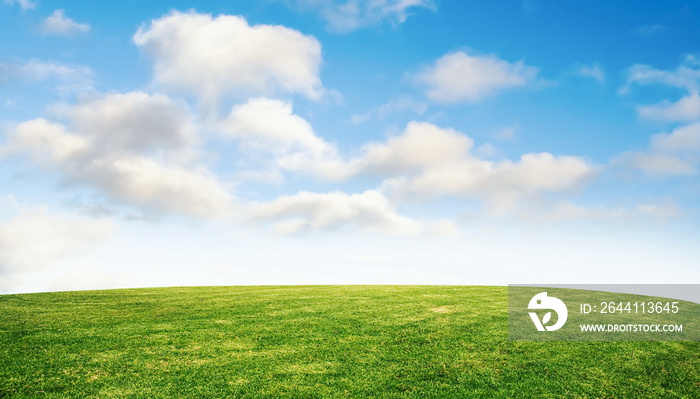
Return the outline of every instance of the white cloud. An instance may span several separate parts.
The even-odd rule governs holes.
[[[700,68],[693,55],[688,55],[682,65],[674,71],[668,71],[656,69],[648,65],[634,65],[627,70],[627,84],[620,89],[621,93],[627,93],[633,85],[642,85],[659,84],[674,87],[685,90],[687,94],[678,100],[674,101],[665,100],[657,104],[637,107],[638,114],[641,118],[677,122],[688,122],[700,119]]]
[[[198,216],[218,216],[229,209],[232,198],[222,183],[202,166],[192,162],[191,155],[194,140],[186,109],[164,96],[139,93],[104,95],[61,110],[72,122],[72,130],[62,124],[40,119],[21,122],[10,133],[5,149],[14,152],[28,152],[36,162],[48,169],[56,170],[68,180],[90,185],[111,197],[145,208]]]
[[[20,209],[20,213],[12,219],[0,225],[0,291],[8,291],[20,280],[24,274],[50,267],[52,263],[105,239],[111,234],[113,227],[110,221],[102,219],[98,220],[70,215],[65,215],[52,213],[45,207],[34,209]]]
[[[469,158],[455,162],[437,165],[414,176],[389,179],[384,184],[383,189],[396,197],[403,199],[429,198],[450,195],[482,199],[495,209],[506,210],[515,204],[519,198],[533,196],[546,191],[558,192],[576,189],[596,174],[596,168],[581,158],[566,156],[557,156],[547,153],[524,154],[519,161],[508,160],[495,162]]]
[[[292,105],[286,102],[264,98],[254,98],[243,104],[233,107],[230,114],[220,125],[221,130],[224,134],[237,140],[248,156],[254,157],[257,153],[272,157],[273,164],[282,169],[294,172],[310,172],[331,178],[343,167],[336,147],[330,143],[317,136],[309,123],[304,119],[293,113]]]
[[[384,143],[371,143],[365,146],[361,156],[349,162],[346,169],[350,175],[373,174],[388,177],[381,189],[400,200],[433,198],[448,195],[478,198],[500,206],[510,206],[518,197],[535,195],[543,191],[563,191],[576,188],[595,175],[597,168],[581,158],[569,156],[557,156],[547,153],[532,153],[523,155],[519,161],[502,160],[497,162],[481,159],[471,152],[473,145],[473,139],[452,129],[444,129],[428,123],[411,122],[400,136],[391,138]]]
[[[388,21],[395,25],[403,23],[410,15],[410,9],[426,8],[434,9],[434,0],[300,0],[299,2],[302,8],[310,8],[318,11],[327,22],[330,29],[339,32],[349,32],[360,28],[377,24],[384,21]]]
[[[583,77],[587,77],[601,82],[605,81],[605,73],[602,68],[599,64],[594,64],[592,65],[585,65],[576,70],[575,74]]]
[[[254,98],[244,104],[233,107],[229,116],[222,126],[225,133],[240,140],[249,149],[263,150],[283,155],[298,151],[307,152],[315,156],[322,156],[328,153],[332,153],[336,150],[332,145],[315,135],[312,127],[306,120],[293,113],[292,105],[286,102],[264,98]]]
[[[370,143],[364,146],[362,156],[349,163],[349,170],[356,174],[372,174],[388,176],[409,172],[414,172],[430,168],[437,165],[458,161],[466,157],[473,144],[472,139],[452,129],[444,129],[428,123],[418,122],[410,122],[400,136],[390,138],[384,143]]]
[[[46,35],[50,35],[72,37],[80,34],[84,34],[90,32],[90,24],[79,23],[65,16],[65,11],[61,9],[57,9],[48,17],[44,20],[40,27],[41,32]]]
[[[655,153],[628,152],[615,159],[613,162],[625,165],[652,175],[685,175],[692,174],[695,170],[694,166],[688,162],[680,159],[677,156]]]
[[[229,210],[231,196],[214,175],[201,167],[182,167],[162,164],[152,159],[141,157],[128,156],[116,158],[106,158],[92,160],[85,170],[80,173],[81,177],[88,180],[94,185],[122,200],[158,210],[204,217],[218,216]]]
[[[649,150],[645,152],[628,152],[615,159],[614,162],[634,168],[653,175],[683,175],[692,174],[697,171],[696,166],[700,161],[700,123],[690,124],[676,128],[670,133],[660,133],[651,137]]]
[[[653,84],[662,84],[685,89],[691,92],[697,92],[700,88],[700,70],[689,67],[692,63],[685,63],[688,65],[681,65],[677,70],[673,71],[658,70],[648,65],[637,64],[630,67],[627,73],[627,86],[634,84],[644,85]]]
[[[30,0],[4,0],[4,3],[9,5],[13,5],[15,4],[19,5],[21,9],[25,10],[32,9],[36,8],[36,2],[34,2]]]
[[[663,101],[657,104],[648,106],[638,106],[637,110],[640,117],[646,119],[669,121],[678,121],[683,122],[700,120],[700,95],[697,93],[693,93],[675,102]]]
[[[11,63],[13,64],[0,63],[0,81],[7,81],[22,80],[34,82],[38,82],[50,80],[56,80],[62,82],[81,82],[86,83],[91,80],[93,73],[89,68],[81,66],[74,66],[53,62],[44,62],[35,60],[24,63]]]
[[[34,160],[46,167],[50,167],[55,164],[68,163],[74,158],[78,157],[89,149],[90,145],[87,139],[68,133],[65,126],[41,118],[20,123],[9,135],[3,150],[10,152],[28,151]]]
[[[680,212],[677,205],[669,202],[637,204],[633,206],[608,208],[604,207],[584,207],[568,201],[559,201],[552,203],[535,204],[530,202],[518,207],[516,217],[527,222],[544,223],[542,222],[552,223],[573,222],[577,221],[618,222],[625,223],[649,219],[662,221],[680,216]]]
[[[338,229],[350,226],[373,232],[406,235],[414,235],[423,232],[424,226],[419,222],[398,214],[394,208],[380,192],[373,190],[369,190],[359,194],[349,194],[341,192],[320,193],[303,192],[293,195],[280,197],[270,202],[255,205],[252,210],[254,217],[259,220],[282,220],[275,225],[275,231],[280,234],[291,234],[312,231]]]
[[[131,92],[124,94],[112,94],[99,96],[70,107],[59,109],[60,113],[65,114],[71,121],[79,134],[92,140],[93,149],[107,154],[122,153],[147,153],[152,151],[171,150],[189,146],[196,141],[190,119],[184,106],[161,94],[150,95],[142,92]]]
[[[677,128],[670,133],[661,133],[653,136],[651,143],[652,149],[660,151],[671,152],[694,151],[700,151],[700,123],[695,123]]]
[[[91,69],[87,67],[74,65],[70,65],[54,62],[48,62],[36,60],[32,60],[24,63],[17,62],[9,63],[0,63],[0,84],[7,83],[46,83],[50,84],[52,89],[56,91],[63,96],[67,96],[77,93],[81,94],[93,92],[94,90],[92,86],[93,73]]]
[[[134,43],[154,59],[155,80],[162,84],[180,88],[194,93],[211,102],[225,95],[265,94],[279,92],[299,93],[311,98],[318,98],[322,92],[319,70],[321,61],[321,45],[314,37],[305,35],[295,30],[275,25],[249,25],[243,17],[227,15],[213,17],[209,14],[185,13],[174,11],[163,17],[152,20],[148,26],[142,26],[133,37]]]
[[[236,138],[249,156],[253,152],[262,152],[271,156],[272,163],[280,169],[298,173],[309,173],[328,180],[343,181],[359,176],[371,176],[386,178],[381,188],[397,200],[426,199],[448,195],[471,197],[507,205],[522,196],[532,196],[544,191],[563,191],[576,188],[596,173],[596,167],[581,158],[540,153],[525,154],[519,161],[494,161],[483,159],[498,154],[497,149],[484,145],[473,151],[473,139],[455,130],[442,128],[425,122],[410,122],[402,133],[383,142],[371,142],[362,147],[357,157],[348,160],[342,159],[335,146],[318,137],[304,119],[292,113],[291,105],[277,100],[253,99],[247,103],[234,107],[230,115],[222,125],[222,132]]]
[[[179,150],[186,151],[196,141],[186,108],[163,95],[151,95],[139,92],[132,93],[100,95],[71,106],[66,105],[54,107],[55,111],[70,120],[75,134],[69,134],[65,126],[42,119],[37,119],[21,123],[17,128],[14,140],[10,140],[11,145],[45,151],[36,158],[63,162],[71,158],[83,162],[88,157],[93,158],[126,155],[158,155],[171,154]]]
[[[476,102],[505,90],[526,86],[536,79],[538,72],[538,68],[525,65],[522,61],[511,63],[500,59],[493,55],[472,55],[459,51],[444,56],[437,60],[435,64],[415,76],[416,82],[428,86],[427,95],[431,100],[444,103],[466,102]]]
[[[473,139],[455,130],[442,128],[425,122],[410,122],[402,133],[383,142],[371,142],[362,147],[358,156],[349,160],[341,159],[334,147],[317,137],[305,121],[292,114],[289,105],[271,100],[255,100],[234,110],[229,120],[229,133],[250,143],[273,154],[278,167],[295,172],[308,172],[329,180],[343,181],[359,176],[373,176],[386,178],[381,189],[397,200],[426,199],[450,195],[476,198],[506,206],[522,196],[532,196],[544,191],[564,191],[577,188],[597,173],[597,167],[578,157],[553,155],[548,153],[532,153],[523,155],[518,161],[505,160],[495,161],[478,158],[495,154],[497,149],[484,146],[473,152]]]
[[[686,65],[696,66],[700,66],[700,58],[699,60],[697,54],[688,54],[687,56],[686,54],[685,61]]]

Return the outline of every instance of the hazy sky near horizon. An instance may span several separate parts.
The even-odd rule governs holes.
[[[147,286],[277,284],[700,283],[700,5],[696,2],[525,1],[373,0],[149,1],[2,0],[0,7],[0,293]]]

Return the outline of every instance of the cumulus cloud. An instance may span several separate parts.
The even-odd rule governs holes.
[[[472,139],[452,129],[444,129],[428,123],[418,122],[410,122],[400,136],[390,138],[384,143],[376,142],[365,145],[362,156],[350,162],[350,170],[355,174],[374,174],[387,176],[424,170],[440,164],[455,162],[465,158],[473,145]]]
[[[79,23],[65,16],[65,10],[59,9],[54,11],[51,15],[44,20],[40,27],[41,32],[46,35],[51,35],[68,37],[72,37],[80,34],[84,34],[90,32],[90,25],[85,23]]]
[[[36,8],[36,2],[34,2],[30,0],[4,0],[4,3],[9,5],[13,5],[15,4],[19,5],[21,9],[25,10],[32,9]]]
[[[104,219],[94,219],[70,215],[52,213],[45,207],[34,209],[20,209],[19,213],[10,220],[0,224],[0,290],[5,291],[11,290],[13,285],[23,274],[49,267],[56,261],[86,248],[109,237],[113,229],[112,223]]]
[[[90,147],[87,139],[68,133],[65,126],[41,118],[20,123],[9,135],[4,150],[9,152],[28,151],[34,160],[44,166],[49,167],[54,164],[67,163],[76,158]]]
[[[342,170],[342,164],[335,146],[316,135],[311,125],[303,118],[293,113],[292,105],[286,102],[264,98],[254,98],[243,104],[234,106],[229,115],[220,125],[221,130],[224,134],[237,140],[250,156],[251,152],[269,155],[276,166],[282,169],[294,172],[310,172],[331,178]]]
[[[322,92],[319,70],[321,62],[321,45],[314,37],[305,35],[295,30],[275,25],[249,25],[243,17],[228,15],[216,16],[191,12],[185,13],[174,11],[168,15],[152,20],[150,24],[139,28],[133,38],[134,43],[154,60],[155,79],[158,83],[183,89],[200,96],[207,101],[214,101],[222,96],[259,95],[280,92],[301,94],[311,98],[318,98]]]
[[[292,113],[290,105],[274,100],[258,99],[233,109],[224,131],[242,141],[242,145],[270,152],[279,168],[296,172],[306,172],[329,180],[343,181],[360,176],[374,176],[384,179],[381,189],[395,200],[428,199],[449,195],[475,198],[505,206],[523,196],[533,196],[545,191],[559,192],[576,189],[596,174],[598,168],[582,158],[570,156],[557,156],[547,153],[529,153],[514,161],[508,160],[494,161],[480,158],[498,150],[491,146],[481,146],[477,151],[471,138],[453,129],[443,128],[424,122],[410,122],[402,133],[383,142],[371,142],[362,147],[356,157],[345,160],[338,154],[336,148],[315,135],[308,123]]]
[[[179,156],[183,151],[186,155],[195,141],[187,112],[182,106],[162,95],[136,93],[104,95],[61,110],[71,122],[71,127],[44,119],[38,119],[22,122],[11,131],[5,147],[6,151],[28,153],[39,164],[48,169],[57,171],[69,180],[95,187],[111,197],[139,206],[157,210],[199,216],[214,216],[224,213],[230,206],[231,196],[220,181],[203,167],[192,162],[188,156]]]
[[[152,159],[141,157],[127,156],[116,158],[104,158],[92,160],[88,168],[79,176],[115,197],[129,202],[164,211],[204,217],[218,216],[226,212],[230,206],[231,196],[214,175],[202,167],[182,167],[162,164]]]
[[[384,21],[397,25],[406,21],[410,15],[411,10],[422,8],[434,9],[434,0],[300,0],[299,2],[302,8],[317,10],[326,21],[330,29],[337,32],[349,32],[360,28],[377,24]]]
[[[444,56],[437,60],[435,64],[427,68],[415,76],[415,80],[420,84],[427,86],[427,95],[431,100],[442,103],[469,102],[476,102],[505,90],[522,87],[534,82],[539,72],[538,68],[525,65],[522,61],[511,63],[500,59],[494,55],[471,55],[461,50]]]
[[[635,85],[642,85],[659,84],[678,88],[686,91],[686,95],[675,101],[665,100],[653,105],[641,105],[636,108],[641,118],[676,122],[688,122],[700,119],[700,68],[694,57],[690,54],[681,66],[674,71],[659,70],[647,65],[635,65],[628,69],[626,85],[621,90],[622,94],[628,92]]]
[[[546,191],[558,192],[575,189],[595,175],[596,168],[581,158],[566,156],[557,156],[547,153],[524,154],[520,160],[494,162],[470,158],[451,163],[437,165],[414,176],[388,179],[384,184],[384,190],[402,199],[427,198],[450,195],[483,199],[491,206],[501,209],[508,209],[521,197],[533,196]]]
[[[255,205],[252,210],[254,220],[279,220],[273,229],[280,234],[290,234],[313,231],[340,229],[350,227],[372,232],[405,235],[414,235],[423,233],[444,235],[455,234],[457,228],[450,222],[444,221],[422,222],[400,215],[383,194],[375,190],[370,190],[357,194],[349,194],[341,192],[320,193],[302,192],[294,195],[284,196],[269,202]]]
[[[660,133],[652,136],[648,150],[643,152],[627,152],[616,159],[612,162],[640,170],[651,175],[684,175],[697,173],[697,165],[700,161],[700,124],[698,122],[676,128],[670,133]]]
[[[575,189],[595,175],[597,168],[582,158],[570,156],[557,156],[547,153],[535,153],[525,154],[518,161],[505,160],[496,162],[482,159],[472,152],[473,140],[467,136],[452,129],[446,129],[427,123],[411,122],[400,136],[391,138],[384,143],[371,143],[365,146],[361,156],[349,162],[346,170],[351,174],[373,174],[387,177],[381,189],[400,200],[436,198],[445,195],[483,199],[492,204],[509,205],[522,196],[532,196],[544,191],[562,191]]]
[[[132,92],[124,94],[112,94],[95,97],[90,100],[59,110],[71,120],[76,130],[84,137],[91,137],[94,149],[102,153],[134,153],[183,148],[196,141],[190,119],[184,107],[163,94],[150,95],[142,92]]]
[[[396,200],[427,199],[448,195],[477,198],[493,203],[508,204],[523,196],[532,196],[544,191],[564,191],[577,188],[596,173],[597,168],[582,158],[568,156],[557,156],[547,153],[528,153],[516,161],[507,160],[493,161],[481,158],[499,152],[492,145],[482,146],[476,151],[471,138],[453,129],[443,128],[424,122],[410,122],[402,133],[383,142],[371,142],[362,147],[356,157],[343,159],[335,146],[316,135],[308,122],[292,112],[291,104],[276,100],[258,98],[234,107],[220,127],[223,133],[237,140],[248,155],[255,151],[267,154],[278,169],[299,173],[308,173],[328,180],[343,181],[360,176],[373,176],[385,179],[381,189]]]
[[[334,152],[335,148],[316,135],[311,126],[307,121],[294,113],[291,103],[265,98],[254,98],[244,104],[233,107],[229,116],[222,126],[226,134],[239,139],[250,149],[270,151],[281,155],[297,151],[307,152],[319,156],[325,153]]]
[[[558,192],[576,189],[597,173],[597,167],[582,158],[570,156],[557,156],[547,153],[529,153],[514,161],[508,160],[495,161],[487,159],[500,152],[492,145],[486,144],[476,149],[471,138],[455,130],[423,122],[410,122],[402,133],[385,141],[367,143],[351,159],[341,156],[337,148],[317,135],[307,121],[292,112],[291,105],[282,101],[259,98],[234,107],[221,126],[222,133],[236,139],[249,157],[258,152],[269,156],[268,161],[278,169],[301,174],[310,174],[330,181],[345,181],[362,176],[371,176],[383,179],[381,190],[394,200],[431,199],[448,195],[480,199],[492,204],[499,203],[504,206],[524,196],[534,196],[546,191]],[[266,176],[270,174],[270,169],[264,171]],[[273,174],[276,181],[280,175]]]

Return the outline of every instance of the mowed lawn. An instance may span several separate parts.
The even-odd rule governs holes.
[[[249,286],[113,290],[0,296],[0,397],[46,398],[495,398],[700,398],[700,342],[513,342],[507,340],[507,295],[505,287],[458,286]]]

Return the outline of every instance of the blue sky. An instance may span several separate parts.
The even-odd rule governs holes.
[[[446,284],[699,282],[698,237],[700,182],[700,11],[696,3],[684,1],[648,2],[574,1],[554,4],[542,1],[323,0],[94,2],[31,0],[4,0],[0,5],[0,293],[145,286],[236,284]]]

